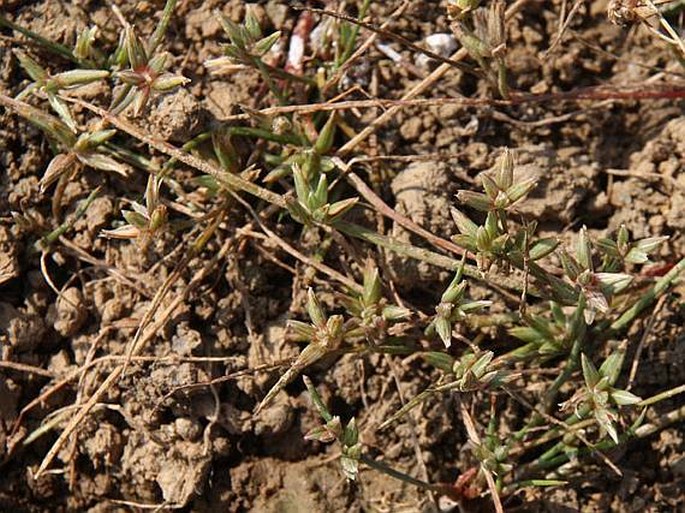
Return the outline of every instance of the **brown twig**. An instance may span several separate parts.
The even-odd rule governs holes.
[[[635,381],[639,364],[643,349],[651,333],[657,318],[666,301],[669,296],[665,295],[660,298],[655,306],[637,346],[632,362],[627,385],[625,390],[629,391],[632,387]]]
[[[412,232],[422,237],[437,248],[462,256],[465,252],[463,249],[451,242],[433,234],[405,216],[402,215],[389,206],[362,180],[355,173],[351,172],[347,174],[347,179],[363,198],[367,200],[375,209],[399,225]]]
[[[14,371],[27,373],[34,374],[50,378],[54,378],[54,373],[50,371],[37,367],[30,365],[12,361],[0,360],[0,368],[10,369]]]

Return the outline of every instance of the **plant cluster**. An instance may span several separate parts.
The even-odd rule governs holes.
[[[517,208],[537,186],[537,179],[517,174],[514,152],[504,149],[494,169],[480,174],[481,191],[460,190],[453,206],[454,236],[442,245],[461,248],[461,252],[438,253],[398,241],[353,221],[369,197],[347,179],[351,168],[335,155],[340,142],[354,133],[341,114],[321,108],[297,110],[297,102],[327,103],[357,45],[358,26],[338,20],[329,23],[311,60],[286,70],[274,55],[284,36],[279,32],[264,34],[255,12],[248,8],[243,23],[218,15],[227,38],[222,58],[207,63],[208,68],[232,72],[253,70],[265,84],[265,99],[274,105],[260,112],[246,107],[234,123],[212,126],[177,150],[160,141],[155,148],[170,157],[161,165],[158,154],[141,149],[140,138],[123,117],[141,118],[150,110],[150,95],[166,93],[186,85],[189,79],[168,70],[172,58],[160,49],[176,1],[168,0],[159,26],[147,40],[123,20],[121,38],[111,51],[97,48],[98,31],[94,26],[79,34],[73,50],[53,45],[46,49],[68,57],[78,67],[55,73],[22,49],[14,53],[29,81],[15,97],[2,96],[1,103],[44,131],[55,153],[40,182],[42,193],[57,182],[53,203],[54,228],[61,236],[73,223],[59,224],[63,188],[84,168],[113,173],[112,179],[145,176],[144,197],[126,200],[121,219],[101,235],[114,239],[135,239],[145,246],[171,225],[169,205],[182,204],[174,212],[189,215],[185,227],[203,223],[201,239],[193,248],[195,257],[223,220],[213,209],[226,212],[240,203],[253,215],[255,227],[277,213],[298,235],[312,234],[324,241],[315,257],[301,260],[329,276],[331,282],[320,289],[308,288],[304,307],[309,321],[288,320],[289,340],[305,346],[256,405],[256,415],[315,363],[344,355],[416,355],[435,368],[436,381],[382,422],[382,430],[402,420],[431,396],[471,403],[471,414],[463,410],[475,470],[470,475],[469,493],[511,494],[525,487],[560,485],[557,473],[571,459],[624,443],[637,435],[646,407],[655,400],[638,398],[621,384],[625,348],[616,343],[644,310],[673,283],[685,267],[685,260],[647,288],[635,277],[668,237],[633,240],[623,225],[612,237],[598,237],[582,226],[573,245],[538,235],[536,219],[525,219]],[[404,306],[382,280],[382,266],[371,258],[344,277],[324,264],[326,247],[346,237],[449,269],[455,276],[426,312]],[[449,3],[453,32],[472,60],[476,70],[502,99],[508,96],[503,2],[483,9],[471,0]],[[355,418],[345,421],[327,410],[311,379],[303,378],[323,423],[305,435],[308,440],[339,444],[343,475],[357,480],[361,463],[433,492],[457,494],[456,489],[417,480],[369,457]],[[499,425],[499,397],[519,397],[526,375],[557,368],[558,372],[545,391],[528,399],[530,413],[521,425],[507,426],[510,436],[504,436]],[[70,89],[102,81],[112,94],[104,116],[72,113]],[[501,324],[503,340],[492,340],[479,331],[479,318],[496,308],[504,313],[491,322]],[[173,170],[182,163],[200,174],[193,181],[178,183]],[[338,289],[329,315],[320,300],[320,292]],[[501,290],[521,299],[518,309],[502,300]],[[471,298],[474,285],[488,290],[489,300]],[[367,0],[359,10],[360,21],[370,5]],[[545,443],[547,448],[542,455],[532,450]],[[485,428],[477,423],[487,417]]]

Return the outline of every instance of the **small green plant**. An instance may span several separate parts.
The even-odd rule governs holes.
[[[111,73],[107,70],[83,69],[75,69],[53,75],[26,53],[20,50],[15,50],[14,53],[22,67],[33,81],[20,92],[15,99],[20,100],[31,94],[45,94],[52,109],[68,127],[72,132],[77,133],[77,125],[66,102],[59,95],[60,91],[81,86],[108,78]]]
[[[362,445],[359,440],[359,432],[354,417],[344,427],[340,417],[331,415],[321,399],[309,378],[305,376],[304,381],[313,402],[324,422],[323,424],[312,429],[304,435],[305,439],[325,443],[336,441],[340,444],[341,448],[340,462],[343,473],[347,479],[353,480],[357,478],[359,470],[359,462],[362,455]]]
[[[131,204],[131,210],[122,210],[122,215],[128,223],[113,230],[104,230],[100,233],[105,237],[117,239],[136,239],[140,242],[141,246],[145,246],[150,239],[166,224],[167,218],[167,210],[166,206],[160,203],[159,194],[163,180],[157,176],[151,174],[148,179],[144,198],[145,202],[144,205],[134,201]]]
[[[455,36],[473,59],[478,63],[480,71],[484,73],[487,80],[495,91],[504,98],[509,97],[509,87],[507,81],[507,68],[505,60],[506,52],[506,43],[504,17],[504,2],[498,1],[493,2],[487,7],[477,7],[480,2],[472,0],[449,2],[448,11],[452,20],[451,28]]]
[[[118,53],[125,57],[125,61],[121,56],[114,60],[122,67],[125,62],[130,68],[117,71],[113,75],[126,85],[115,99],[110,109],[115,113],[123,111],[128,105],[133,105],[133,116],[139,116],[147,104],[152,93],[157,92],[162,93],[171,91],[188,83],[189,79],[180,75],[175,75],[165,71],[168,65],[168,55],[162,52],[151,55],[131,25],[127,25],[124,30]]]
[[[460,501],[488,494],[500,510],[499,495],[513,495],[530,486],[558,486],[566,463],[646,435],[640,430],[648,406],[684,391],[680,386],[643,400],[621,386],[624,336],[642,313],[669,289],[685,268],[685,259],[654,281],[637,275],[668,237],[633,240],[625,226],[605,237],[582,226],[572,244],[539,233],[537,219],[527,219],[518,208],[536,188],[538,179],[517,174],[514,152],[504,148],[493,169],[479,174],[480,190],[459,190],[451,214],[455,224],[452,240],[443,240],[390,207],[355,172],[363,158],[344,161],[350,152],[336,150],[370,128],[344,112],[351,104],[337,106],[339,92],[354,97],[362,88],[342,89],[343,77],[354,64],[363,22],[373,10],[369,0],[360,1],[354,18],[322,18],[322,31],[315,37],[305,31],[293,35],[311,43],[310,53],[293,70],[280,62],[289,34],[263,31],[254,7],[248,6],[241,24],[217,13],[227,39],[222,58],[205,63],[210,70],[251,71],[260,105],[246,106],[228,122],[215,121],[179,149],[142,131],[152,96],[184,87],[190,80],[170,70],[171,59],[161,45],[177,1],[168,0],[156,29],[147,38],[113,8],[122,28],[120,38],[107,48],[94,26],[80,32],[72,49],[53,43],[0,17],[0,25],[16,30],[71,64],[73,69],[41,65],[38,52],[16,49],[13,56],[30,79],[13,98],[0,92],[0,103],[43,130],[55,154],[40,181],[42,194],[55,184],[52,223],[39,223],[22,213],[11,212],[18,228],[48,234],[33,238],[32,253],[50,251],[83,215],[101,189],[94,187],[64,220],[59,220],[62,191],[85,167],[118,175],[118,190],[142,171],[138,191],[117,199],[123,218],[99,234],[111,239],[135,240],[142,248],[177,226],[201,232],[154,298],[122,365],[104,383],[116,382],[140,347],[139,336],[153,337],[163,324],[148,329],[167,292],[189,262],[245,256],[251,244],[298,278],[302,265],[308,287],[303,309],[287,322],[287,341],[304,344],[297,358],[279,365],[285,369],[257,404],[254,414],[260,413],[299,376],[344,355],[360,359],[377,374],[391,368],[400,400],[379,423],[380,431],[408,418],[431,400],[459,406],[458,416],[469,442],[472,464],[455,484],[434,483],[401,472],[373,458],[360,437],[361,414],[345,422],[327,409],[308,377],[303,379],[322,422],[305,435],[306,440],[338,444],[343,476],[357,481],[364,465],[432,493],[450,496]],[[523,99],[508,88],[504,2],[479,7],[478,0],[455,0],[447,5],[453,32],[493,94],[511,101],[493,102],[505,108]],[[385,251],[443,268],[453,278],[408,301],[387,278]],[[424,390],[405,399],[396,367],[398,355],[415,368]],[[71,89],[99,81],[107,87],[106,108],[70,96]],[[437,250],[393,239],[382,216],[411,231]],[[218,254],[201,252],[214,236],[234,239]],[[44,472],[70,433],[66,428],[38,471]],[[284,250],[297,264],[281,260],[274,247]],[[103,392],[88,399],[94,405],[102,403]],[[188,219],[169,219],[171,208]],[[188,295],[199,282],[192,277],[186,290]],[[514,419],[502,412],[526,411]],[[85,108],[71,112],[73,102]]]
[[[462,281],[464,267],[462,263],[458,268],[454,278],[442,295],[439,303],[436,307],[436,316],[426,330],[427,334],[437,333],[447,348],[451,347],[453,324],[457,322],[464,322],[469,313],[476,312],[492,304],[492,302],[487,300],[475,301],[469,301],[465,299],[465,295],[467,288],[467,282]]]
[[[600,428],[599,435],[600,440],[607,433],[616,444],[620,443],[615,424],[619,417],[615,407],[639,404],[642,399],[625,390],[618,389],[613,386],[619,376],[623,359],[623,353],[615,352],[608,357],[598,370],[585,354],[581,354],[582,372],[585,386],[580,389],[566,402],[562,405],[562,409],[567,410],[573,409],[576,416],[582,419],[589,414],[593,416]]]
[[[340,349],[345,340],[349,325],[345,325],[343,317],[339,315],[327,316],[311,288],[307,292],[306,308],[311,322],[307,323],[294,320],[288,321],[289,328],[293,334],[293,340],[307,342],[306,346],[289,369],[281,376],[277,382],[269,391],[258,407],[257,412],[266,406],[285,386],[296,378],[304,369],[327,355]]]

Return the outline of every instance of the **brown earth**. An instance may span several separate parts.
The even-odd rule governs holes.
[[[0,366],[0,511],[140,511],[144,506],[177,504],[185,511],[434,511],[425,493],[367,468],[355,484],[345,480],[335,459],[337,449],[302,438],[319,421],[300,382],[294,383],[257,417],[252,412],[282,370],[257,371],[261,366],[298,355],[298,347],[285,340],[285,319],[305,319],[302,290],[322,280],[308,267],[261,240],[235,234],[252,218],[237,207],[200,258],[195,258],[174,284],[159,311],[165,309],[231,236],[235,239],[226,257],[175,310],[147,346],[58,453],[51,472],[36,481],[32,475],[66,423],[65,408],[85,401],[116,363],[107,356],[124,354],[152,300],[197,232],[169,231],[143,249],[134,243],[98,237],[119,215],[124,198],[141,197],[146,183],[142,172],[127,181],[86,170],[65,186],[59,214],[66,217],[95,186],[103,186],[99,196],[62,242],[43,255],[30,251],[39,236],[54,228],[50,194],[40,194],[38,182],[53,154],[39,131],[3,109],[0,124],[0,329],[2,360],[26,366]],[[671,235],[655,261],[674,262],[685,256],[685,119],[681,100],[617,101],[529,103],[503,108],[443,106],[405,108],[363,145],[365,155],[394,157],[368,163],[370,183],[397,211],[446,239],[455,232],[449,213],[456,189],[473,187],[475,175],[491,167],[505,145],[517,151],[518,173],[540,177],[540,184],[520,213],[539,220],[542,234],[572,236],[583,224],[599,235],[625,224],[636,237]],[[559,92],[586,86],[642,83],[659,71],[676,80],[683,77],[675,58],[645,30],[616,27],[605,19],[606,1],[582,4],[561,41],[547,53],[558,32],[561,1],[528,2],[507,25],[510,82],[513,90],[538,93]],[[347,356],[308,369],[325,401],[344,418],[356,417],[367,450],[396,467],[416,474],[415,435],[430,481],[451,482],[473,463],[454,400],[434,397],[421,406],[415,421],[378,432],[375,428],[400,406],[388,360],[377,355]],[[257,108],[263,95],[254,72],[243,71],[230,76],[211,76],[201,63],[221,54],[222,31],[214,13],[217,8],[238,22],[244,15],[243,1],[180,1],[165,41],[175,68],[193,81],[185,90],[156,98],[145,117],[147,132],[178,144],[247,106]],[[685,506],[685,430],[681,422],[610,456],[624,475],[618,476],[597,460],[563,490],[533,492],[509,500],[510,511],[682,511]],[[641,397],[685,383],[685,291],[681,285],[666,298],[646,339],[634,390]],[[120,25],[104,2],[0,1],[2,14],[56,42],[73,45],[75,31],[97,23],[102,45],[115,45]],[[387,277],[409,305],[429,315],[450,275],[444,271],[389,254],[383,257]],[[374,47],[350,71],[347,79],[379,98],[398,98],[419,80],[412,70],[428,75],[428,69],[397,64]],[[26,81],[10,48],[27,47],[58,71],[69,66],[10,30],[2,29],[0,41],[0,91],[16,95]],[[444,11],[429,0],[418,0],[386,28],[413,41],[450,29]],[[365,249],[320,251],[320,235],[300,236],[287,221],[273,221],[273,228],[304,253],[319,256],[336,269],[355,269]],[[490,95],[473,77],[453,69],[429,91],[433,97]],[[413,357],[394,364],[406,398],[428,386],[436,371]],[[285,3],[269,0],[259,8],[265,32],[282,29],[286,43],[299,14]],[[151,34],[163,1],[117,2],[124,16],[146,34]],[[370,20],[379,25],[400,2],[373,2]],[[80,97],[108,104],[108,90],[90,86],[79,91]],[[20,417],[21,410],[62,378],[70,381]],[[349,115],[348,122],[358,129],[380,114],[372,109]],[[390,234],[421,246],[421,241],[399,226],[386,226]],[[679,405],[677,397],[658,405],[648,419]],[[417,55],[398,44],[385,40],[410,64]],[[192,386],[245,370],[249,371],[211,386]],[[627,336],[638,341],[645,326],[639,322]],[[178,168],[177,183],[192,176],[189,169]],[[513,406],[506,414],[514,419],[527,413]],[[190,202],[196,198],[188,187],[179,185]],[[18,213],[31,222],[17,223],[11,213]],[[332,288],[325,306],[335,308]]]

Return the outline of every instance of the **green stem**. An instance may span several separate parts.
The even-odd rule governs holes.
[[[513,311],[497,314],[473,314],[469,315],[466,321],[470,327],[478,329],[478,328],[497,327],[514,324],[520,322],[521,318],[518,312]],[[531,344],[534,346],[538,344]]]
[[[278,78],[290,81],[300,82],[312,86],[316,85],[315,80],[305,76],[301,76],[290,73],[281,68],[276,67],[268,64],[256,57],[253,57],[262,63],[261,64],[268,73],[277,76]]]
[[[405,256],[431,264],[452,271],[456,271],[461,264],[460,260],[445,256],[426,249],[410,245],[380,234],[374,231],[358,225],[342,221],[338,221],[334,225],[335,228],[346,234],[385,248],[399,255]],[[476,278],[482,278],[480,272],[472,265],[464,264],[464,274]]]
[[[82,216],[100,191],[100,187],[98,187],[92,191],[86,199],[81,202],[72,216],[61,224],[51,232],[42,237],[38,243],[34,247],[33,252],[44,251],[48,248],[71,228],[76,221]]]
[[[620,331],[629,326],[634,319],[645,309],[650,305],[661,295],[665,292],[685,269],[685,258],[683,258],[665,275],[658,280],[649,291],[642,296],[636,303],[619,317],[615,322],[611,324],[610,329],[615,332]]]
[[[417,247],[410,244],[398,241],[390,237],[382,235],[370,229],[354,224],[342,221],[336,221],[333,226],[345,234],[358,238],[387,249],[399,255],[425,262],[454,272],[461,265],[461,261],[426,249]],[[507,277],[498,275],[496,279],[498,286],[521,293],[522,285]],[[464,274],[480,281],[490,282],[492,278],[484,275],[474,266],[464,263]]]
[[[563,371],[554,381],[545,395],[542,403],[545,413],[550,411],[556,399],[558,392],[561,387],[578,367],[579,359],[583,345],[584,337],[578,337],[574,342],[566,365]],[[512,438],[512,442],[519,442],[524,439],[530,430],[542,424],[544,420],[544,416],[536,412],[526,424],[523,428],[513,434]],[[516,356],[516,350],[502,356],[503,359],[509,356]],[[522,350],[530,346],[534,346],[537,344],[528,344],[517,350]],[[575,422],[567,422],[569,425]],[[579,417],[576,421],[580,420]]]
[[[340,55],[336,59],[335,66],[335,70],[339,69],[351,56],[355,46],[360,30],[360,25],[357,24],[352,25],[349,33],[343,44],[343,50]],[[370,0],[365,0],[359,10],[357,18],[360,22],[365,17],[370,4]],[[340,31],[342,32],[344,25],[350,26],[342,21]]]
[[[627,432],[620,436],[620,443],[625,443],[633,437],[638,438],[643,438],[657,432],[659,426],[663,427],[680,419],[685,415],[685,406],[662,417],[658,424],[650,424],[638,427],[632,432]],[[565,463],[569,457],[563,453],[565,445],[562,441],[552,447],[531,464],[530,471],[540,470],[546,468],[551,468]],[[645,407],[685,392],[685,384],[659,393],[642,401],[636,405]],[[568,426],[572,426],[582,421],[590,412],[589,406],[584,406],[579,409],[578,414],[573,415],[564,422]],[[609,449],[614,447],[613,441],[608,439],[598,443],[591,450]],[[560,436],[564,433],[562,429],[555,427],[545,434],[547,439]]]
[[[305,145],[309,145],[309,141],[303,141],[299,138],[291,134],[277,134],[271,131],[260,128],[237,126],[226,127],[227,133],[234,135],[259,138],[282,144],[290,144],[300,146]]]
[[[574,288],[557,277],[550,274],[541,267],[536,262],[528,262],[527,264],[529,273],[534,277],[551,288],[553,294],[559,302],[569,305],[575,305],[578,299],[578,295]],[[505,255],[508,261],[520,270],[525,270],[526,266],[522,254],[518,251],[513,251]]]
[[[685,384],[673,388],[662,392],[661,392],[649,398],[643,400],[636,405],[640,406],[648,406],[656,403],[670,398],[685,392]]]
[[[370,467],[398,480],[414,485],[422,489],[439,492],[443,491],[443,487],[439,485],[435,485],[425,482],[395,469],[385,464],[372,459],[363,455],[359,459],[360,461]]]
[[[269,89],[272,93],[277,99],[280,105],[287,105],[287,101],[282,92],[278,87],[273,79],[269,70],[266,65],[261,59],[262,58],[254,57],[252,59],[252,64],[259,72],[262,76],[266,83]]]
[[[308,376],[304,375],[302,378],[308,391],[309,391],[310,397],[323,419],[327,423],[331,421],[333,417],[323,402],[321,397]]]
[[[545,395],[544,401],[543,403],[544,411],[549,412],[551,409],[555,401],[560,388],[571,376],[574,371],[578,368],[580,356],[585,338],[584,336],[578,336],[574,341],[565,367],[561,374],[556,378]]]
[[[162,15],[161,19],[150,39],[148,47],[148,55],[152,56],[161,42],[165,35],[172,15],[178,0],[167,0]]]
[[[155,166],[152,160],[143,155],[123,146],[109,142],[108,142],[101,146],[101,148],[105,149],[107,153],[115,157],[120,160],[147,172],[152,173],[158,171]]]
[[[652,435],[672,424],[682,421],[685,417],[685,405],[678,408],[662,416],[655,422],[641,426],[634,430],[625,433],[620,436],[618,445],[622,445],[633,439],[642,439]],[[559,454],[545,461],[535,461],[532,470],[542,470],[546,468],[557,468],[570,460],[570,455],[565,453]],[[618,446],[611,439],[607,438],[599,442],[592,447],[582,448],[575,453],[575,456],[580,457],[585,456],[600,451],[613,449]]]
[[[558,455],[564,451],[566,445],[563,441],[556,444],[544,453],[535,461],[530,464],[533,469],[545,468],[549,467],[548,462],[554,460]],[[585,405],[580,407],[578,412],[566,419],[565,424],[568,426],[572,426],[583,420],[591,411],[589,406]],[[555,430],[562,431],[561,428],[552,428]]]

